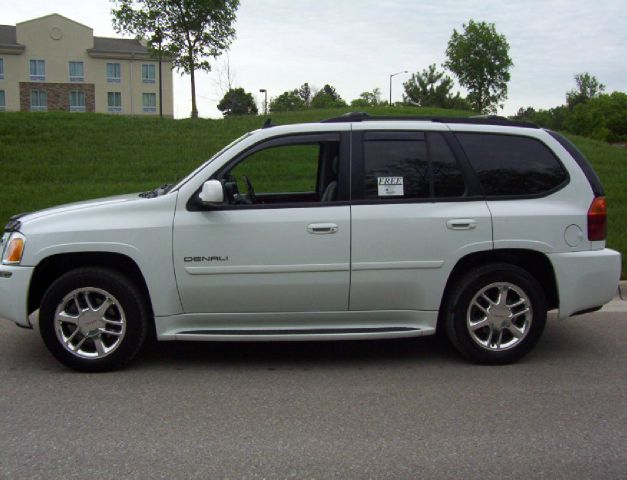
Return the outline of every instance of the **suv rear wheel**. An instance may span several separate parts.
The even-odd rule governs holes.
[[[516,361],[529,352],[538,341],[543,331],[546,321],[546,299],[542,288],[535,278],[522,268],[508,264],[493,264],[477,268],[464,276],[456,283],[447,300],[444,319],[447,336],[455,348],[465,357],[475,362],[489,364],[502,364]]]
[[[39,319],[40,332],[46,346],[59,361],[76,370],[93,372],[114,370],[123,366],[132,360],[140,349],[146,337],[148,318],[147,309],[142,295],[136,286],[122,274],[112,270],[100,268],[82,268],[64,274],[50,286],[42,300]]]

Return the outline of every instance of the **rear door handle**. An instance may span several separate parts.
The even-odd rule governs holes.
[[[333,223],[315,223],[307,226],[307,231],[312,234],[335,234],[338,230],[338,225]]]
[[[477,225],[476,220],[472,219],[451,219],[446,222],[447,228],[454,230],[468,230],[475,229]]]

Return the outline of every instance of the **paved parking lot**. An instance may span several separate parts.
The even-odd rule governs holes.
[[[550,323],[537,349],[520,363],[502,367],[483,367],[465,363],[436,338],[395,341],[267,344],[162,344],[146,352],[128,370],[96,375],[74,373],[57,364],[46,351],[37,333],[19,329],[4,321],[0,322],[0,479],[113,478],[232,478],[361,479],[365,478],[624,479],[627,471],[627,311],[617,302],[606,311]]]

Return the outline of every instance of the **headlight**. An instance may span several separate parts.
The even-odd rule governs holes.
[[[21,262],[24,250],[25,242],[25,236],[18,232],[14,232],[12,233],[5,233],[2,239],[3,254],[2,255],[2,264],[7,265],[16,265]]]

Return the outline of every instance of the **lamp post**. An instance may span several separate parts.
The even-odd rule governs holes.
[[[267,115],[267,89],[260,89],[259,91],[260,93],[264,93],[264,115]]]
[[[400,75],[398,74],[408,73],[408,71],[403,71],[399,72],[392,74],[389,75],[389,80],[390,84],[389,89],[389,95],[390,93],[389,101],[390,107],[392,104],[392,78],[395,76]]]
[[[154,34],[154,40],[159,44],[158,52],[159,88],[159,113],[161,119],[163,116],[162,100],[163,96],[162,85],[162,45],[163,37],[161,29],[157,28]]]

